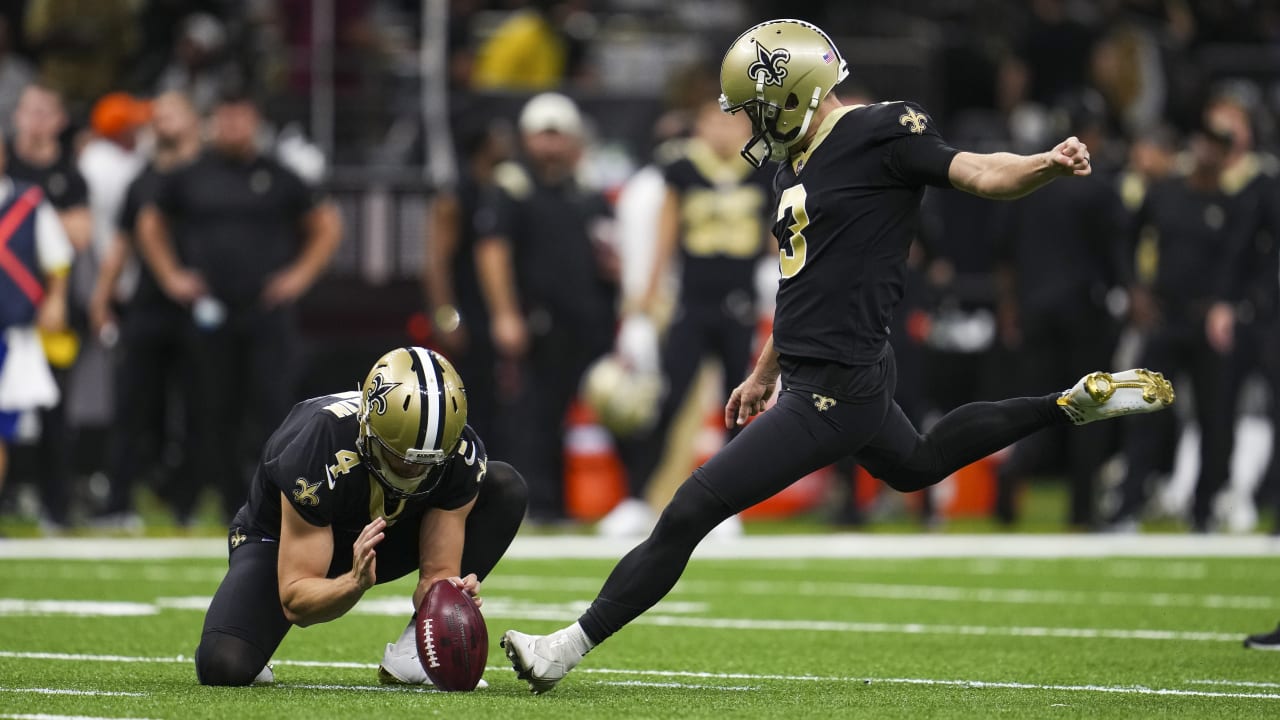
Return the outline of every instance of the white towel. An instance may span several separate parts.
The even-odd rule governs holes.
[[[0,370],[0,410],[19,411],[56,405],[60,398],[58,388],[48,364],[36,329],[32,326],[14,326],[5,330],[5,341],[7,345],[7,352]]]

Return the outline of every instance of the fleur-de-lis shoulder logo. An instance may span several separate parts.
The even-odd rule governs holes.
[[[918,113],[912,108],[908,107],[907,112],[901,115],[898,120],[901,125],[908,127],[911,132],[920,136],[924,132],[928,117],[922,113]]]

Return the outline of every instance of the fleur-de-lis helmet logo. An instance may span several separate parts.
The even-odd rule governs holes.
[[[761,82],[765,85],[775,85],[781,87],[788,74],[788,70],[785,65],[790,59],[790,51],[784,48],[770,50],[757,41],[756,45],[757,53],[757,60],[748,67],[747,74],[751,79]]]
[[[387,408],[387,397],[392,390],[402,384],[398,382],[385,382],[381,373],[374,377],[367,392],[367,397],[368,411],[375,412],[379,415],[385,415]]]

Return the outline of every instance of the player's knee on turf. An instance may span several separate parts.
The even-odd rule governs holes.
[[[195,662],[197,678],[201,685],[218,686],[249,686],[267,662],[262,653],[246,641],[223,633],[211,632],[205,634],[195,653]]]

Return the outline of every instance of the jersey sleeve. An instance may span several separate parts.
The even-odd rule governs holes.
[[[469,426],[465,426],[457,453],[452,459],[448,475],[441,488],[436,491],[433,506],[446,510],[453,510],[465,505],[477,496],[487,470],[487,454],[483,443],[477,433]]]
[[[484,192],[478,204],[474,223],[478,238],[500,237],[510,242],[516,238],[517,221],[516,202],[509,192],[501,188],[493,187]]]
[[[906,184],[915,186],[928,185],[943,187],[952,187],[949,177],[949,167],[958,150],[948,145],[934,126],[933,120],[920,106],[910,102],[891,103],[888,114],[890,139],[886,156],[889,171]]]
[[[295,436],[276,456],[265,461],[268,476],[276,487],[304,520],[314,526],[332,526],[340,500],[334,479],[330,474],[329,463],[334,460],[336,450],[341,446],[332,423],[318,414],[304,424]]]
[[[661,168],[664,180],[667,186],[682,193],[692,186],[696,180],[696,172],[690,161],[684,158],[679,158],[665,165]]]

